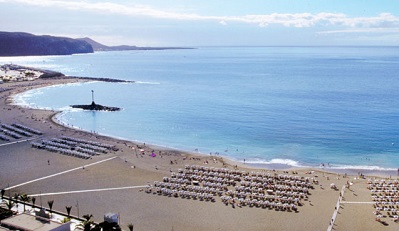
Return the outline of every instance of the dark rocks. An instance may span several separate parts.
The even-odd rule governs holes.
[[[84,110],[101,111],[120,111],[121,109],[117,107],[101,106],[103,105],[96,104],[93,100],[92,104],[88,105],[71,105],[72,108],[79,108]]]

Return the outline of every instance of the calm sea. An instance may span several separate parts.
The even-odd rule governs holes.
[[[66,111],[58,118],[65,123],[86,130],[121,138],[203,153],[210,153],[252,163],[277,164],[295,166],[318,166],[322,163],[332,168],[398,169],[399,162],[399,47],[205,47],[189,50],[102,52],[92,54],[65,56],[0,58],[0,63],[14,63],[59,71],[72,76],[105,77],[138,81],[131,84],[123,84],[96,82],[52,87],[30,91],[16,97],[17,103],[34,107],[60,109]],[[119,112],[88,112],[69,109],[68,105],[91,103],[91,90],[93,90],[96,103],[124,108]]]

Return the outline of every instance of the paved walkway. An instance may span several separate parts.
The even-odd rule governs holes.
[[[343,185],[340,195],[337,202],[336,207],[333,214],[331,221],[327,229],[327,231],[331,231],[333,229],[334,223],[336,219],[336,217],[338,213],[338,211],[340,207],[340,203],[342,203],[342,199],[344,194],[345,189],[345,185]]]
[[[2,144],[0,144],[0,147],[3,146],[9,145],[17,143],[25,142],[37,139],[39,139],[39,137],[34,137],[29,139],[23,140],[19,140],[15,141]]]

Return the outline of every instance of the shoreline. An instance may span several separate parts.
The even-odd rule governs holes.
[[[362,168],[354,166],[352,167],[328,167],[304,166],[293,166],[289,164],[281,163],[255,163],[249,162],[245,163],[241,161],[232,159],[228,156],[224,155],[210,155],[210,154],[175,148],[151,143],[147,143],[148,146],[154,147],[154,149],[173,150],[174,152],[185,153],[193,156],[210,157],[218,157],[223,158],[232,163],[239,164],[247,167],[256,169],[259,168],[269,170],[294,170],[301,169],[303,170],[308,169],[333,173],[353,175],[357,175],[362,174],[380,177],[392,177],[399,176],[399,170],[376,166],[369,166],[372,168]],[[135,81],[131,81],[109,78],[95,78],[87,77],[65,76],[42,79],[45,81],[58,80],[64,80],[67,82],[59,83],[49,83],[44,86],[39,86],[31,85],[32,89],[26,89],[25,91],[33,89],[58,85],[94,82],[98,81],[101,82],[113,82],[118,83],[122,82],[127,83],[135,83]],[[92,134],[91,132],[78,127],[70,126],[57,119],[57,117],[64,112],[62,111],[54,111],[50,118],[53,123],[66,128]],[[130,142],[136,145],[143,143],[137,140],[130,140],[122,137],[110,136],[112,135],[94,133],[98,135],[121,142]],[[24,93],[24,91],[8,96],[8,102],[10,105],[33,110],[48,110],[50,109],[38,108],[32,108],[27,105],[25,106],[14,104],[13,99],[15,95]]]
[[[72,215],[80,217],[84,214],[93,214],[96,222],[100,221],[105,213],[114,212],[121,214],[121,226],[124,230],[128,224],[132,222],[137,230],[199,230],[324,230],[331,225],[332,215],[337,209],[337,200],[340,196],[340,191],[329,187],[333,184],[340,189],[350,182],[351,186],[343,191],[345,203],[339,206],[339,213],[333,220],[335,230],[396,230],[399,225],[385,217],[389,225],[385,227],[375,220],[367,179],[358,176],[357,170],[347,174],[332,172],[328,169],[310,168],[262,168],[257,165],[234,161],[225,156],[213,156],[131,141],[94,133],[66,126],[55,119],[62,112],[17,106],[12,104],[12,96],[34,88],[62,84],[85,82],[90,80],[69,77],[52,79],[40,79],[35,82],[23,82],[7,83],[0,85],[11,89],[0,93],[1,123],[10,124],[16,122],[42,131],[44,135],[34,138],[38,140],[66,136],[114,145],[119,150],[92,157],[87,160],[32,148],[29,142],[8,143],[0,140],[0,171],[1,175],[0,188],[11,187],[5,194],[24,193],[31,195],[44,194],[39,198],[45,202],[54,199],[54,210],[65,211],[65,206],[73,206]],[[229,169],[241,172],[264,174],[314,179],[318,182],[307,197],[302,200],[297,212],[251,206],[240,206],[236,203],[224,203],[220,197],[216,197],[214,202],[197,199],[177,197],[145,192],[145,187],[159,181],[183,170],[188,166],[203,166],[207,168]],[[363,169],[362,173],[373,179],[378,176],[388,180],[388,175],[380,176],[379,172],[370,172],[371,177]],[[230,190],[234,190],[234,186],[228,186]],[[142,188],[132,189],[133,185]]]

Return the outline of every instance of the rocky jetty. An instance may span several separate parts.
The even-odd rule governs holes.
[[[71,105],[72,108],[79,108],[84,110],[99,111],[120,111],[121,109],[122,108],[114,107],[105,106],[97,104],[93,101],[91,104],[87,105]]]

